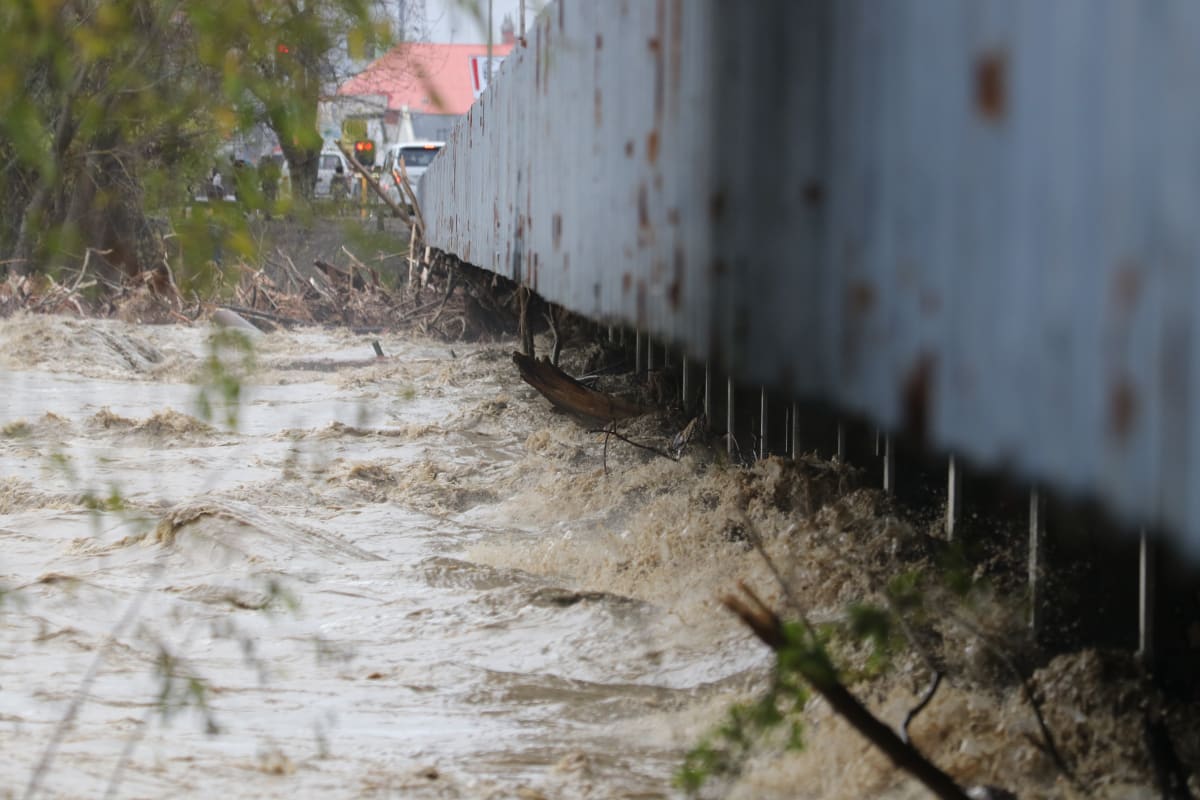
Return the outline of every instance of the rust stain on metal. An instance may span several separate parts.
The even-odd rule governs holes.
[[[723,221],[726,209],[726,197],[723,189],[719,189],[710,196],[709,209],[711,221],[715,223]]]
[[[647,163],[652,166],[656,164],[659,150],[659,138],[657,130],[653,130],[648,133],[646,140],[646,155]]]
[[[683,0],[672,0],[671,12],[670,85],[672,92],[673,100],[677,100],[682,81],[683,25]]]
[[[626,141],[624,149],[626,157],[633,157],[635,149],[635,142],[631,139]]]
[[[555,213],[552,217],[552,229],[551,227],[553,247],[557,252],[561,247],[562,229],[562,217],[560,213]]]
[[[901,389],[903,422],[905,430],[922,441],[926,440],[929,427],[929,420],[933,417],[932,402],[937,360],[933,354],[926,352],[920,355],[907,371]]]
[[[874,286],[866,282],[858,281],[848,286],[846,297],[846,306],[851,315],[865,315],[873,309],[877,300]]]
[[[1109,430],[1113,437],[1119,441],[1125,440],[1132,431],[1137,411],[1137,398],[1135,388],[1127,376],[1121,376],[1111,387],[1108,400],[1108,416]]]
[[[674,250],[673,259],[673,272],[672,281],[668,286],[666,295],[669,306],[674,311],[678,311],[682,302],[682,290],[685,274],[686,259],[682,246],[677,245]]]
[[[594,123],[597,128],[602,127],[603,117],[603,97],[601,87],[601,77],[603,58],[601,53],[603,46],[603,36],[597,32],[595,39],[595,50],[593,66],[594,74]]]
[[[1143,278],[1143,271],[1138,263],[1131,261],[1127,261],[1118,266],[1111,279],[1111,303],[1116,312],[1123,314],[1127,314],[1133,311],[1136,306],[1141,294]]]
[[[802,192],[803,199],[806,205],[812,208],[818,207],[822,205],[824,198],[824,187],[820,181],[813,179],[805,183]]]
[[[639,229],[646,232],[650,228],[649,205],[647,188],[644,183],[639,185],[637,201],[638,221]]]
[[[673,226],[678,226],[681,221],[681,215],[679,209],[676,207],[671,207],[667,213],[667,219],[669,224]]]
[[[654,105],[655,125],[661,123],[663,117],[665,105],[665,84],[666,80],[665,57],[663,46],[663,39],[668,33],[667,29],[666,8],[664,0],[657,0],[656,11],[655,36],[649,40],[649,47],[654,57]]]
[[[978,112],[984,119],[994,123],[1002,120],[1006,116],[1008,105],[1008,66],[1006,53],[1001,50],[994,50],[983,54],[976,62],[974,69],[974,91],[975,105]]]
[[[633,283],[633,279],[631,273],[625,272],[622,276],[621,284],[622,288],[622,293],[627,294],[631,290]]]

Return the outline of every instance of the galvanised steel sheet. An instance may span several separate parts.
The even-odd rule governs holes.
[[[1200,554],[1200,414],[1200,280],[1200,2],[1109,0],[764,0],[734,4],[717,0],[562,0],[549,6],[422,181],[431,245],[526,283],[549,299],[589,316],[624,320],[729,368],[739,379],[828,400],[892,429],[917,430],[932,445],[1063,488],[1100,495],[1132,523],[1165,524]]]
[[[526,47],[517,46],[421,182],[421,190],[430,243],[469,262],[527,283],[546,297],[589,316],[630,320],[678,341],[708,342],[712,288],[710,200],[714,183],[712,57],[705,46],[712,17],[699,12],[704,4],[631,0],[627,2],[570,2],[548,6],[526,37]]]

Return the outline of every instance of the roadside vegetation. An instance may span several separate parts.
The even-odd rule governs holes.
[[[257,125],[267,125],[275,135],[289,164],[293,198],[304,204],[311,196],[322,139],[316,125],[320,93],[332,82],[335,48],[363,49],[388,40],[389,30],[373,23],[366,0],[232,0],[218,4],[191,0],[17,0],[0,8],[0,87],[0,260],[9,273],[63,276],[87,263],[100,277],[115,281],[170,268],[165,240],[172,236],[168,216],[202,193],[223,142]],[[239,231],[231,224],[230,238],[236,245]],[[261,201],[252,190],[246,202]]]

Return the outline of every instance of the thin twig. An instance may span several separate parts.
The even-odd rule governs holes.
[[[932,681],[926,692],[918,704],[908,711],[901,726],[900,733],[901,739],[906,743],[911,743],[908,728],[914,718],[930,703],[938,689],[943,677],[942,671],[934,671]]]
[[[607,456],[609,440],[611,434],[615,433],[616,420],[607,425],[604,429],[605,434],[603,450],[603,468],[605,476],[609,475],[607,464]]]
[[[431,326],[435,325],[440,318],[454,290],[456,281],[456,271],[450,270],[448,277],[446,290],[435,314],[428,324]]]
[[[968,800],[968,795],[951,777],[909,744],[902,741],[897,734],[864,706],[838,679],[835,671],[824,657],[794,659],[795,667],[799,673],[829,704],[833,710],[890,759],[897,766],[916,778],[932,793],[943,800]],[[727,595],[721,598],[722,604],[741,619],[765,644],[778,654],[791,647],[781,620],[743,581],[739,585],[742,595]]]
[[[673,462],[680,460],[666,452],[651,446],[637,442],[607,427],[597,429],[589,429],[588,433],[603,433],[612,436],[633,446],[653,453]]]

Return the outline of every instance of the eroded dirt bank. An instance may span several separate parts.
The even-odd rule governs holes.
[[[837,622],[852,603],[873,599],[895,574],[932,572],[938,551],[850,471],[822,462],[769,459],[743,470],[697,444],[673,462],[600,437],[559,414],[515,376],[511,341],[467,344],[319,329],[274,332],[256,339],[252,353],[216,346],[208,324],[153,326],[19,314],[0,322],[0,581],[5,589],[0,651],[0,796],[21,796],[33,777],[45,797],[101,796],[110,784],[118,797],[668,797],[685,752],[723,721],[727,705],[762,689],[771,657],[716,601],[742,579],[779,605],[782,593],[750,538],[756,534],[817,621]],[[1140,724],[1148,696],[1127,655],[1089,650],[1057,657],[1030,678],[1076,783],[1064,778],[1041,746],[1035,718],[988,642],[1023,653],[1019,603],[999,576],[979,575],[966,596],[925,587],[946,617],[930,625],[926,649],[948,668],[947,682],[912,727],[913,740],[964,784],[993,783],[1028,797],[1157,797]],[[710,797],[913,798],[925,796],[816,700],[806,706],[805,750],[793,754],[769,742],[738,777],[711,781]],[[901,647],[888,668],[872,678],[864,647],[834,642],[862,697],[889,722],[898,723],[929,681],[922,658]],[[1196,713],[1176,702],[1167,715],[1181,759],[1197,764]],[[649,417],[625,432],[662,447],[664,426]]]

